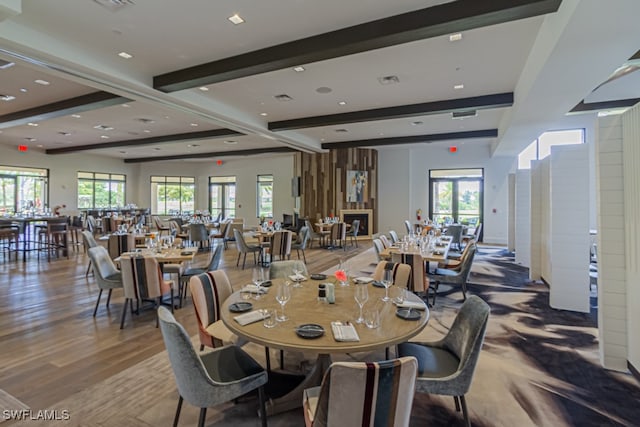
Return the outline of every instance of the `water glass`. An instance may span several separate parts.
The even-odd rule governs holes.
[[[256,287],[256,294],[254,298],[257,300],[262,298],[262,290],[261,286],[264,281],[264,272],[262,268],[260,267],[254,267],[252,273],[252,281],[253,283]]]
[[[385,288],[385,296],[380,299],[385,302],[386,302],[390,301],[389,294],[388,289],[389,291],[389,287],[393,284],[393,272],[390,270],[384,270],[382,282]]]
[[[281,305],[282,312],[281,316],[277,316],[277,321],[283,322],[289,319],[288,318],[285,313],[285,307],[286,303],[290,300],[291,296],[289,283],[287,282],[281,283],[277,286],[276,298],[277,302]]]
[[[364,313],[364,321],[367,328],[374,329],[380,327],[380,313],[376,306],[368,309]]]
[[[263,326],[266,328],[272,328],[276,326],[277,324],[277,317],[276,310],[274,309],[263,309],[262,312],[264,317],[263,322]]]
[[[355,289],[354,298],[359,307],[359,316],[355,322],[358,323],[364,323],[363,311],[363,307],[369,297],[368,294],[368,286],[365,284],[357,284]]]
[[[406,289],[399,286],[393,286],[392,285],[391,290],[392,301],[397,304],[403,304],[406,299]]]

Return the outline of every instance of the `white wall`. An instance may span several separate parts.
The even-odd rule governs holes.
[[[196,178],[196,197],[195,210],[208,210],[208,180],[210,176],[236,176],[236,217],[245,219],[245,224],[254,225],[258,223],[256,212],[257,194],[257,175],[273,175],[274,179],[273,207],[275,219],[281,219],[283,213],[292,213],[295,205],[295,198],[291,196],[291,181],[293,177],[293,153],[283,155],[261,156],[224,160],[220,167],[214,161],[154,162],[141,164],[137,186],[139,193],[143,195],[142,206],[150,206],[150,179],[151,175],[172,176],[192,176]]]
[[[516,248],[515,253],[515,261],[520,264],[526,267],[530,267],[531,263],[531,173],[529,169],[522,169],[517,171],[516,175],[515,216],[516,228],[515,235],[515,244]]]
[[[429,169],[484,168],[484,242],[507,245],[508,239],[508,176],[515,168],[516,158],[497,157],[491,158],[489,146],[485,144],[467,142],[458,145],[458,151],[454,154],[449,152],[446,145],[435,143],[427,146],[379,149],[379,208],[378,229],[382,232],[392,229],[404,231],[403,221],[409,219],[415,223],[417,209],[422,209],[424,215],[428,215],[429,177]]]

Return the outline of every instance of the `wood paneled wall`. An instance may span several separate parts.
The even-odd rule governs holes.
[[[301,177],[300,216],[315,219],[332,215],[339,216],[340,209],[373,209],[373,232],[377,233],[377,209],[378,199],[377,172],[378,154],[377,150],[369,149],[349,148],[347,149],[333,149],[326,153],[315,154],[303,153],[297,153],[294,170],[295,174]],[[347,171],[367,171],[367,184],[368,189],[365,200],[361,203],[346,202],[347,188]]]

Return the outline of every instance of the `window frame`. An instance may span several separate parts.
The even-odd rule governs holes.
[[[274,192],[274,178],[273,174],[257,174],[256,191],[256,217],[259,218],[265,217],[266,218],[274,218],[273,196]],[[268,212],[263,212],[261,208],[263,207],[262,191],[260,190],[270,185],[271,189],[271,210],[270,215],[267,215]]]
[[[169,211],[167,208],[167,186],[171,185],[175,185],[179,187],[178,203],[179,207],[178,211],[181,213],[192,212],[183,208],[183,190],[185,186],[193,186],[193,198],[192,202],[193,206],[193,211],[195,211],[196,196],[197,188],[195,176],[154,175],[150,175],[150,188],[151,198],[156,200],[151,200],[151,205],[152,215],[170,215]],[[164,207],[163,211],[159,211],[160,203],[158,199],[158,192],[153,189],[154,184],[164,186]]]
[[[237,177],[233,174],[228,176],[209,176],[208,195],[208,207],[213,217],[217,216],[218,209],[222,214],[222,218],[235,217],[236,210],[235,197],[234,200],[233,207],[226,207],[227,198],[226,200],[227,187],[234,186],[234,195],[237,190]],[[221,207],[214,209],[212,197],[212,186],[221,186]],[[230,211],[231,215],[227,215]]]
[[[76,177],[77,175],[76,201],[78,209],[86,210],[105,209],[109,209],[118,207],[122,207],[126,205],[126,174],[118,173],[101,172],[77,171]],[[108,183],[108,192],[109,196],[108,201],[108,206],[96,206],[96,183]],[[91,206],[83,206],[80,202],[80,183],[84,181],[91,182]],[[114,184],[123,186],[122,201],[122,205],[118,204],[119,201],[113,200],[112,195],[116,192],[111,188]],[[82,174],[91,175],[91,177],[85,176],[81,176]],[[122,179],[117,178],[122,176]],[[107,178],[101,177],[106,176]]]

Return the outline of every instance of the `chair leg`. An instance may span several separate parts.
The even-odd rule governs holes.
[[[471,425],[468,412],[464,394],[463,395],[459,397],[462,409],[463,416],[464,418],[465,424],[467,427],[471,427]]]
[[[246,262],[246,253],[245,251],[243,258],[243,264],[242,269],[244,270]]]
[[[267,372],[271,372],[270,355],[269,348],[267,347],[265,347],[265,354],[266,366]]]
[[[236,266],[237,267],[239,266],[240,256],[241,258],[241,254],[239,251],[237,259]]]
[[[200,427],[204,427],[205,425],[205,421],[207,409],[205,406],[205,408],[201,408],[200,411],[198,426]]]
[[[200,348],[201,353],[203,351],[205,347],[204,344],[202,344],[201,343]]]
[[[389,347],[385,347],[385,360],[389,360],[390,358],[389,351]]]
[[[177,427],[183,402],[183,397],[179,395],[179,399],[175,415],[174,420],[173,427]]]
[[[280,369],[283,370],[284,370],[284,351],[282,350],[280,350]]]
[[[462,283],[462,289],[463,297],[463,301],[466,301],[466,296],[467,286],[466,281]]]
[[[267,427],[267,419],[265,399],[265,395],[264,386],[260,386],[258,390],[260,408],[260,412],[261,426],[263,427]]]
[[[85,277],[88,277],[90,270],[91,272],[92,263],[90,259],[85,275]]]
[[[456,410],[456,412],[460,412],[460,405],[458,396],[453,396]]]
[[[111,297],[113,289],[109,289],[106,305],[107,309],[109,306]]]
[[[94,310],[93,315],[93,317],[96,317],[96,315],[99,304],[103,290],[101,288],[99,292],[99,293]]]
[[[126,313],[127,309],[127,305],[130,304],[132,310],[132,303],[131,299],[127,298],[126,297],[124,304],[122,312],[120,329],[123,329]]]

